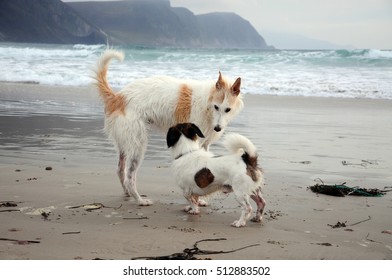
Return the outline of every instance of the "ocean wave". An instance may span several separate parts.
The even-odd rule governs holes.
[[[73,49],[79,50],[78,49],[87,50],[98,51],[96,50],[103,51],[106,49],[106,45],[101,44],[97,45],[89,45],[79,44],[75,44],[74,46],[73,44]]]
[[[364,98],[375,98],[392,99],[392,84],[390,80],[392,73],[392,50],[312,50],[308,51],[290,50],[256,51],[230,50],[201,50],[131,47],[116,48],[125,51],[126,58],[123,63],[114,62],[109,66],[108,79],[113,87],[120,88],[136,79],[152,76],[168,75],[186,79],[191,78],[201,80],[217,78],[218,71],[234,78],[241,76],[243,80],[242,89],[244,93],[286,95]],[[106,49],[106,45],[45,45],[0,43],[0,60],[2,64],[0,71],[0,81],[15,82],[31,82],[50,85],[81,86],[91,85],[94,81],[92,77],[96,61],[102,52]]]
[[[342,49],[344,50],[339,50],[335,51],[336,55],[340,57],[346,58],[347,57],[362,58],[383,59],[392,59],[392,50],[388,50],[370,49],[350,50]]]

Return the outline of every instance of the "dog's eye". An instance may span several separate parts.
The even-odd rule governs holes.
[[[227,113],[231,111],[231,108],[226,108],[225,111]]]
[[[216,105],[214,105],[215,110],[217,110],[218,112],[219,108],[217,105]]]

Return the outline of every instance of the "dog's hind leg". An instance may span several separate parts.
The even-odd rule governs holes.
[[[125,154],[124,152],[120,152],[118,166],[117,174],[119,178],[121,184],[124,190],[124,194],[127,196],[131,196],[130,195],[125,186],[125,173],[126,161]]]
[[[125,139],[123,139],[122,145],[124,152],[125,156],[124,181],[124,187],[125,193],[133,197],[139,205],[143,206],[147,206],[153,204],[150,200],[142,198],[140,194],[138,193],[137,188],[136,180],[139,167],[143,160],[147,145],[148,138],[147,137],[147,131],[145,131],[145,127],[142,125],[137,126],[138,123],[133,123],[132,128],[135,130],[127,129],[131,132],[125,133],[128,137]]]
[[[262,196],[261,191],[262,190],[258,189],[257,190],[253,195],[252,193],[251,197],[255,202],[257,206],[256,216],[250,220],[253,222],[255,222],[260,223],[262,220],[262,216],[266,203]]]
[[[140,194],[139,194],[137,190],[136,179],[137,172],[143,157],[142,156],[138,158],[127,158],[127,164],[126,164],[124,184],[125,193],[132,196],[137,202],[139,206],[148,206],[152,204],[152,200],[142,198]]]
[[[250,217],[252,212],[252,208],[250,204],[249,197],[250,199],[249,195],[243,194],[235,193],[235,197],[238,202],[240,203],[242,210],[240,218],[232,223],[231,225],[234,227],[241,227],[245,226],[247,221]]]
[[[110,121],[110,119],[104,124],[107,132],[115,142],[119,153],[119,160],[117,173],[124,190],[125,196],[132,196],[139,205],[145,206],[153,204],[150,200],[142,198],[140,194],[138,193],[137,188],[136,180],[138,169],[143,160],[146,151],[148,139],[148,130],[145,123],[135,114],[130,113],[123,116],[118,116]]]

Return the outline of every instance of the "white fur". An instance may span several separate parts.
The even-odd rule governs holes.
[[[250,156],[255,157],[257,156],[257,152],[256,148],[252,142],[247,138],[239,134],[235,133],[228,133],[230,134],[226,134],[223,140],[223,145],[226,149],[232,153],[238,153],[242,154],[243,152],[247,152]]]
[[[112,97],[120,95],[124,96],[126,105],[125,112],[116,112],[105,115],[105,131],[114,142],[120,154],[118,174],[126,196],[132,195],[137,201],[139,205],[151,205],[151,201],[140,196],[136,186],[136,174],[145,154],[148,140],[149,131],[154,128],[166,133],[169,128],[176,124],[175,113],[180,89],[184,84],[192,90],[192,107],[189,121],[198,125],[206,137],[201,144],[206,149],[222,135],[224,129],[234,116],[238,114],[243,106],[241,95],[237,96],[237,101],[234,106],[231,98],[224,98],[222,102],[209,101],[212,90],[216,87],[216,81],[182,80],[170,77],[154,77],[137,80],[129,84],[118,92],[112,91],[106,80],[106,72],[111,59],[123,60],[125,54],[112,50],[106,50],[97,63],[96,76],[98,88],[100,84],[106,91],[100,89],[100,94]],[[229,113],[223,110],[228,107],[232,108]],[[214,131],[215,126],[221,128],[219,132]],[[232,85],[229,80],[223,78],[226,83]],[[214,108],[216,104],[220,109]]]
[[[184,196],[188,200],[189,204],[185,209],[189,214],[199,214],[199,198],[213,193],[217,191],[221,191],[225,193],[234,192],[235,197],[243,209],[240,218],[231,224],[235,227],[241,227],[246,225],[246,221],[250,218],[252,210],[249,199],[251,198],[257,203],[257,208],[256,217],[251,220],[255,222],[261,222],[265,201],[261,195],[263,180],[261,169],[258,170],[258,178],[255,182],[247,173],[247,167],[242,158],[243,153],[247,153],[251,156],[257,156],[257,152],[255,147],[250,140],[243,136],[234,133],[226,136],[224,144],[230,154],[218,157],[214,157],[213,153],[200,148],[198,140],[194,140],[187,138],[183,133],[180,137],[177,143],[171,147],[172,155],[174,159],[172,167],[176,182],[183,191]],[[200,189],[195,180],[195,173],[204,168],[208,168],[214,176],[214,181],[206,187]]]

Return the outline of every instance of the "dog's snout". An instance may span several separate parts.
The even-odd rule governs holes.
[[[214,130],[217,132],[219,132],[223,129],[218,125],[217,124],[214,128]]]

